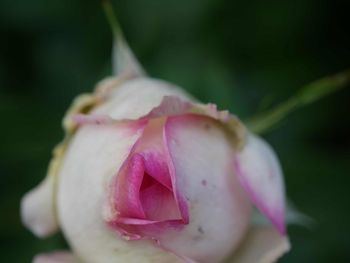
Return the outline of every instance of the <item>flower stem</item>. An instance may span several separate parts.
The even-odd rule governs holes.
[[[347,86],[350,82],[350,68],[340,73],[317,80],[305,86],[298,92],[293,96],[285,102],[282,103],[271,109],[259,114],[247,122],[248,128],[252,131],[259,134],[265,133],[285,118],[291,113],[297,109],[312,103],[338,90]]]
[[[123,34],[119,23],[115,12],[111,3],[110,0],[102,0],[102,5],[107,19],[111,29],[114,36],[115,37],[121,37]]]

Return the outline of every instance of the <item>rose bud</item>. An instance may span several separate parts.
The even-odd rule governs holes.
[[[276,155],[266,142],[249,132],[238,118],[225,111],[218,111],[215,105],[198,103],[180,88],[165,82],[145,77],[126,44],[122,41],[116,48],[116,60],[125,62],[117,65],[118,77],[108,78],[100,83],[93,94],[82,95],[77,98],[64,119],[65,139],[55,150],[47,177],[37,188],[26,194],[22,201],[21,211],[23,222],[37,237],[46,237],[61,229],[73,252],[57,252],[35,256],[34,263],[52,262],[117,263],[156,262],[239,263],[274,262],[289,249],[285,223],[285,195],[282,174]],[[271,222],[264,224],[255,224],[251,221],[254,207]]]

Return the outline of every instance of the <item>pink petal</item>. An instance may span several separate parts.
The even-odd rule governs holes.
[[[184,224],[177,200],[173,190],[173,178],[170,174],[168,161],[165,157],[162,132],[164,123],[164,120],[154,120],[149,122],[143,133],[142,137],[136,143],[115,178],[112,188],[114,198],[111,199],[117,216],[108,220],[109,225],[115,228],[124,236],[133,239],[148,238],[155,239],[158,232],[168,226],[178,226]]]
[[[139,194],[143,178],[144,170],[144,161],[141,155],[134,155],[130,158],[128,158],[127,162],[125,162],[118,174],[118,180],[116,184],[115,201],[117,211],[124,217],[145,218],[145,214],[141,203]]]
[[[234,166],[235,172],[242,186],[248,194],[252,201],[257,207],[275,226],[281,234],[286,234],[285,221],[285,192],[282,172],[277,158],[271,147],[261,139],[253,135],[250,135],[247,143],[243,150],[235,155],[234,160]]]
[[[164,221],[177,219],[181,219],[181,215],[179,214],[179,210],[176,203],[174,198],[172,189],[167,188],[158,183],[153,183],[152,185],[144,189],[140,193],[140,198],[142,201],[143,207],[147,218],[157,221]]]
[[[163,160],[154,158],[154,155],[150,154],[143,154],[148,157],[145,159],[142,154],[135,153],[127,160],[119,172],[116,184],[115,198],[116,209],[122,218],[146,219],[149,221],[158,222],[167,220],[180,219],[180,216],[174,199],[169,175],[168,173],[166,164]],[[152,168],[145,169],[147,166]],[[149,174],[146,172],[152,172]]]
[[[145,171],[148,175],[152,177],[157,181],[170,190],[172,190],[171,179],[169,175],[168,165],[167,164],[165,159],[164,161],[164,157],[161,157],[157,152],[147,152],[142,154],[142,155],[144,159],[145,167]]]

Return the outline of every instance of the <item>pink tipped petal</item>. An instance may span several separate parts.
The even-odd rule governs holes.
[[[24,225],[28,228],[37,236],[43,238],[48,236],[54,233],[58,230],[58,225],[55,212],[54,195],[54,176],[49,175],[45,178],[43,182],[34,189],[27,193],[23,198],[21,202],[21,214],[22,220]]]
[[[253,135],[249,135],[247,144],[242,151],[236,154],[234,160],[234,166],[235,172],[242,186],[258,209],[270,220],[281,234],[286,234],[285,219],[285,192],[282,172],[277,158],[271,147],[261,139]]]
[[[64,251],[55,251],[55,252],[44,254],[40,254],[34,257],[33,262],[34,263],[80,263],[80,262],[72,253]]]
[[[164,138],[166,142],[168,157],[171,161],[170,172],[175,177],[173,188],[180,193],[179,204],[188,205],[188,214],[189,222],[180,233],[170,231],[160,239],[161,244],[182,257],[203,263],[220,262],[226,258],[239,243],[248,225],[250,214],[250,204],[234,175],[231,158],[233,150],[228,137],[219,122],[209,117],[195,114],[188,114],[184,115],[168,117],[164,130]]]
[[[256,226],[251,227],[246,236],[243,242],[234,254],[231,260],[228,260],[228,263],[271,263],[275,262],[284,254],[289,251],[290,247],[289,241],[286,236],[281,236],[273,227],[269,226]]]

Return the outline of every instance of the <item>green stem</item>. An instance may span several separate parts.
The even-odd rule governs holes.
[[[247,124],[248,128],[252,131],[259,134],[263,133],[267,131],[273,127],[281,121],[289,114],[297,109],[312,103],[322,98],[327,95],[347,86],[350,81],[350,69],[342,72],[313,82],[303,87],[300,91],[285,102],[278,105],[274,108],[260,114],[248,121]]]
[[[114,11],[112,4],[110,0],[102,0],[102,5],[107,19],[113,34],[115,38],[120,38],[123,34],[119,23],[115,12]]]

